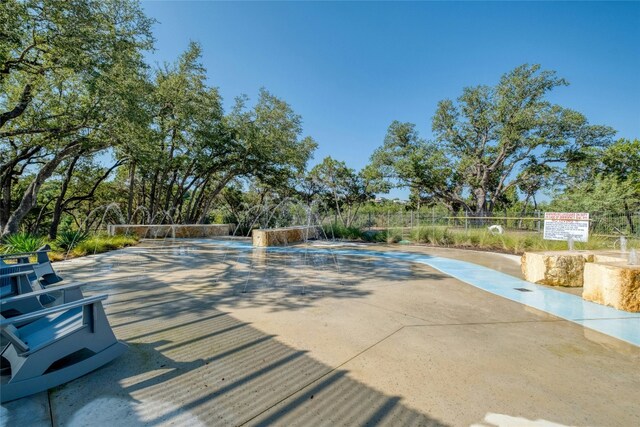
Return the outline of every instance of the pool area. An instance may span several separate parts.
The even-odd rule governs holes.
[[[274,253],[307,253],[312,249],[313,253],[335,256],[352,256],[380,258],[390,263],[397,261],[406,261],[424,264],[461,281],[491,293],[576,323],[618,339],[640,346],[640,314],[627,312],[584,300],[578,296],[532,283],[504,273],[467,261],[445,258],[435,255],[410,253],[395,251],[358,250],[337,248],[333,249],[317,248],[273,247],[265,250]],[[253,250],[247,243],[236,243],[228,245],[249,250]]]
[[[126,354],[99,370],[37,397],[8,403],[0,409],[4,425],[13,425],[28,416],[32,425],[85,425],[90,422],[123,425],[477,425],[640,425],[640,409],[636,398],[640,385],[640,316],[584,301],[578,296],[523,281],[516,258],[497,254],[408,246],[394,247],[319,242],[274,248],[253,248],[247,240],[169,239],[143,241],[139,246],[53,264],[66,281],[89,281],[87,293],[109,293],[105,308],[116,335],[130,346]]]

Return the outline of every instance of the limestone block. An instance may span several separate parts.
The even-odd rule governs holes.
[[[617,309],[632,312],[640,312],[640,266],[631,266],[624,262],[616,262],[602,263],[597,262],[585,264],[584,279],[583,299],[595,302],[600,304],[612,306]]]
[[[259,247],[276,246],[283,246],[308,240],[309,239],[314,239],[318,237],[318,227],[288,227],[286,228],[264,229],[256,229],[252,230],[253,246]]]
[[[593,251],[594,257],[594,262],[605,263],[626,261],[628,257],[628,253],[624,253],[619,251]]]
[[[577,287],[583,286],[583,276],[585,263],[594,262],[594,254],[586,251],[549,251],[547,252],[526,252],[521,259],[521,266],[524,277],[528,281],[536,283],[554,286]]]
[[[166,238],[170,237],[183,238],[203,237],[228,236],[235,226],[232,224],[190,224],[186,225],[109,225],[109,235],[124,234],[132,234],[142,238]]]

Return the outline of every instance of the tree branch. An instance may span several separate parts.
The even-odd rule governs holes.
[[[18,117],[23,114],[33,98],[32,93],[32,88],[30,84],[26,84],[21,94],[20,99],[15,107],[11,110],[0,114],[0,129],[9,121]],[[4,135],[7,136],[13,136],[11,135]]]

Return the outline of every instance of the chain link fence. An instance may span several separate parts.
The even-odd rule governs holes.
[[[480,217],[468,212],[461,212],[456,215],[445,209],[433,208],[434,209],[388,211],[384,212],[361,212],[355,215],[348,225],[364,230],[376,230],[396,228],[411,229],[421,227],[429,227],[438,226],[459,229],[485,229],[492,225],[500,225],[504,230],[542,233],[544,226],[544,211],[539,210],[528,212],[523,215],[506,214]],[[640,237],[640,212],[614,213],[607,213],[595,212],[590,214],[590,235],[615,236],[623,235]],[[340,223],[338,215],[324,215],[323,224]]]

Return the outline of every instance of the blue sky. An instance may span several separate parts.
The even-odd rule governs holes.
[[[594,124],[605,124],[616,128],[619,137],[640,138],[640,3],[460,2],[344,2],[314,3],[144,1],[143,6],[147,14],[160,22],[154,27],[157,50],[148,56],[152,63],[174,60],[191,40],[200,42],[204,52],[202,62],[208,70],[210,84],[218,87],[228,107],[236,96],[244,93],[255,99],[260,86],[283,98],[303,117],[305,134],[313,137],[319,144],[314,163],[329,155],[357,169],[363,167],[376,147],[382,144],[388,125],[394,120],[415,122],[423,137],[431,137],[431,118],[440,99],[457,97],[465,86],[496,83],[502,74],[523,63],[538,63],[566,78],[572,85],[558,89],[549,97],[552,101],[581,112]],[[397,191],[391,194],[402,196],[405,192]]]

